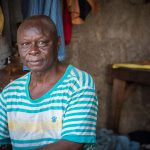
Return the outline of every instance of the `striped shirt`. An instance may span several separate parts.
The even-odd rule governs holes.
[[[98,102],[96,94],[94,82],[91,76],[87,73],[76,68],[69,64],[64,74],[59,81],[55,84],[53,88],[43,95],[34,101],[30,96],[28,87],[29,85],[31,74],[30,72],[22,77],[17,79],[4,88],[4,89],[0,96],[0,144],[11,143],[14,150],[25,150],[38,148],[58,141],[59,140],[66,140],[79,143],[86,143],[85,146],[86,147],[90,146],[96,142],[95,132],[96,128],[97,112],[98,106]]]

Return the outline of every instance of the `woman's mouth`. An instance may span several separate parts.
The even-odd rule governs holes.
[[[34,65],[40,65],[42,61],[40,60],[33,60],[35,61],[31,60],[33,61],[28,61],[29,64]]]

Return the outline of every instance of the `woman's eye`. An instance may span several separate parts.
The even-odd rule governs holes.
[[[30,44],[28,43],[27,41],[26,43],[22,43],[21,46],[26,46]]]
[[[19,45],[23,48],[27,48],[30,47],[31,43],[27,42],[23,43],[22,43]]]
[[[47,46],[48,42],[43,41],[39,41],[41,42],[38,42],[38,46],[41,47]]]

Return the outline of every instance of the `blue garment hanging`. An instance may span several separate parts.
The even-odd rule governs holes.
[[[53,21],[56,25],[57,30],[58,34],[59,35],[61,39],[61,43],[58,52],[58,58],[61,62],[62,61],[65,59],[65,49],[64,34],[63,30],[62,13],[62,1],[60,0],[23,0],[22,4],[23,16],[25,18],[34,15],[39,15],[41,14],[49,16]]]

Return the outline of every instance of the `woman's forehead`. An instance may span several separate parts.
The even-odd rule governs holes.
[[[27,22],[26,22],[20,26],[20,30],[19,28],[20,32],[21,32],[25,30],[32,30],[30,29],[45,31],[46,30],[48,32],[52,31],[50,30],[51,28],[51,26],[49,26],[43,22],[39,21],[41,22],[33,21],[29,21]]]
[[[33,35],[39,34],[47,36],[50,38],[50,37],[54,38],[54,40],[58,38],[57,33],[55,26],[48,21],[39,19],[35,20],[34,18],[33,20],[31,19],[29,20],[27,20],[22,23],[18,29],[17,34],[17,40],[19,40],[21,38],[23,37],[21,36],[30,35],[28,36]]]
[[[19,31],[17,36],[18,36],[19,39],[20,37],[29,35],[29,36],[33,35],[32,36],[36,35],[34,36],[38,35],[42,35],[50,37],[54,35],[54,31],[53,33],[51,29],[50,31],[50,28],[47,27],[42,24],[43,25],[35,24],[29,24],[22,26]]]

